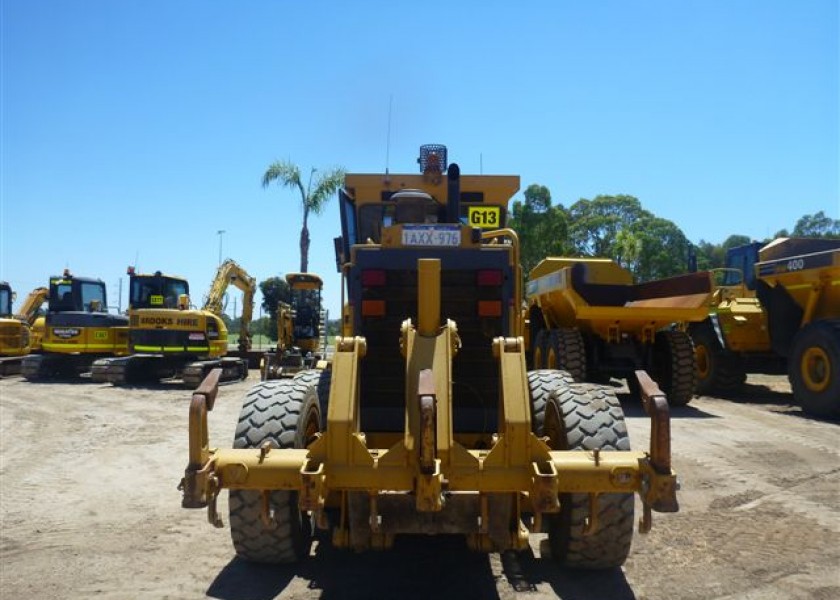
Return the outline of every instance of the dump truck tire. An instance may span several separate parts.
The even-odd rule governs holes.
[[[259,383],[249,391],[244,400],[235,434],[234,448],[258,448],[267,442],[277,448],[305,448],[320,428],[320,414],[316,384],[307,381],[277,380]],[[310,518],[299,510],[297,491],[272,491],[269,496],[270,512],[275,523],[266,526],[261,515],[262,492],[250,490],[230,490],[229,513],[232,540],[237,554],[245,560],[264,563],[285,563],[296,562],[308,555],[312,537]]]
[[[586,379],[586,356],[583,338],[579,330],[575,328],[563,328],[551,330],[548,342],[546,368],[567,371],[575,381],[581,382]]]
[[[550,332],[545,329],[541,329],[536,335],[534,339],[533,350],[533,369],[547,369],[547,357],[550,340]]]
[[[794,397],[799,402],[806,413],[823,418],[840,419],[840,319],[816,321],[805,326],[795,336],[788,364],[789,368],[789,377]]]
[[[571,375],[564,371],[541,369],[527,372],[530,392],[532,431],[540,435],[543,428],[546,404],[550,395],[554,390],[562,385],[568,386],[574,382]]]
[[[693,396],[695,388],[695,378],[696,374],[694,349],[690,336],[684,332],[676,330],[657,331],[654,342],[653,363],[651,370],[653,377],[666,395],[670,406],[684,406],[688,404]]]
[[[630,493],[600,494],[597,499],[597,525],[594,531],[586,533],[585,528],[590,511],[590,496],[586,494],[560,494],[561,510],[559,514],[550,516],[548,520],[549,543],[553,559],[566,567],[586,569],[606,569],[621,566],[627,558],[631,545],[634,523],[634,496]],[[574,384],[556,387],[549,396],[541,435],[547,436],[552,450],[577,450],[626,451],[631,449],[621,406],[613,390],[592,384]]]
[[[703,326],[692,331],[691,335],[694,347],[696,371],[696,378],[695,391],[699,394],[708,394],[715,391],[734,391],[743,385],[746,379],[746,374],[741,363],[740,357],[729,352],[722,348],[718,339],[710,326]]]

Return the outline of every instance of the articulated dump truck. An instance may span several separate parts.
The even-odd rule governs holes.
[[[218,371],[211,374],[192,395],[189,425],[189,460],[181,486],[185,508],[207,508],[210,523],[222,527],[216,501],[221,489],[230,489],[229,520],[234,549],[246,561],[293,562],[308,556],[314,527],[337,548],[386,549],[402,534],[461,534],[475,551],[523,550],[529,547],[529,534],[547,532],[553,560],[562,565],[595,569],[621,566],[629,552],[634,526],[634,494],[639,493],[643,510],[638,530],[645,534],[651,528],[651,511],[677,512],[677,481],[670,462],[669,408],[665,397],[643,371],[638,374],[651,424],[651,448],[632,452],[621,407],[611,389],[576,383],[562,370],[526,371],[520,307],[523,299],[516,232],[503,228],[508,202],[519,186],[518,176],[461,176],[457,164],[447,165],[443,146],[421,148],[421,174],[347,175],[340,195],[343,236],[335,241],[345,297],[343,336],[336,339],[331,371],[305,371],[292,378],[260,382],[245,396],[232,450],[210,448],[207,417],[217,398]]]
[[[611,376],[626,378],[632,391],[638,390],[634,373],[639,369],[648,371],[665,392],[672,407],[687,405],[693,396],[695,384],[695,358],[691,338],[684,330],[685,324],[706,319],[713,290],[713,280],[710,272],[701,272],[635,284],[631,273],[610,259],[548,257],[531,270],[527,288],[528,304],[527,317],[530,358],[535,368],[556,368],[566,370],[576,381],[595,380]]]
[[[697,358],[698,388],[699,393],[734,391],[745,382],[747,373],[787,373],[795,400],[811,415],[826,418],[840,419],[840,240],[813,238],[778,238],[767,244],[754,243],[731,249],[727,255],[727,268],[722,270],[727,277],[717,289],[708,319],[690,326]]]

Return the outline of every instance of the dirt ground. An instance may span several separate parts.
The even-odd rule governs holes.
[[[186,464],[189,391],[164,385],[153,389],[120,389],[92,383],[29,383],[16,376],[0,380],[0,598],[216,598],[228,600],[287,598],[414,598],[711,599],[840,599],[840,429],[838,424],[811,420],[793,405],[785,378],[751,375],[746,390],[735,399],[697,398],[688,407],[672,411],[674,464],[682,483],[679,514],[655,515],[652,533],[634,536],[632,554],[623,568],[601,573],[562,571],[541,556],[539,537],[532,536],[532,553],[473,554],[457,539],[413,538],[399,540],[393,552],[356,554],[315,545],[312,559],[291,567],[256,567],[235,558],[227,529],[213,529],[202,511],[181,510],[177,486]],[[253,371],[249,381],[224,386],[210,418],[211,444],[229,448],[242,397],[259,376]],[[624,399],[633,447],[647,447],[649,427],[638,405]],[[226,518],[226,496],[219,507]]]

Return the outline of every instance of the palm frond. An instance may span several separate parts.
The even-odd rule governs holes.
[[[262,181],[262,187],[268,187],[272,182],[277,181],[285,187],[296,188],[302,189],[300,174],[300,170],[297,165],[287,161],[275,161],[268,167],[263,176]]]
[[[321,174],[318,177],[313,183],[314,188],[311,192],[307,201],[307,205],[310,211],[315,214],[320,214],[332,196],[338,189],[342,185],[344,180],[345,170],[337,167]]]

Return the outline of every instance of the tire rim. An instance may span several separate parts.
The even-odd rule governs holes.
[[[828,387],[831,380],[831,370],[829,358],[826,352],[821,347],[809,347],[803,354],[800,365],[800,369],[804,383],[809,391],[817,393],[825,391]]]
[[[320,427],[319,422],[314,411],[312,411],[306,423],[304,436],[305,442],[304,441],[305,447],[307,447],[316,440],[320,431]]]
[[[709,352],[706,346],[698,344],[695,348],[695,352],[696,368],[698,375],[701,379],[705,379],[709,376],[711,368],[710,361]]]

